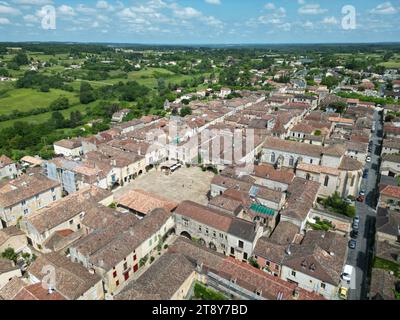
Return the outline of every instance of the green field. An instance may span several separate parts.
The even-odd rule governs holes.
[[[66,96],[70,101],[71,105],[77,104],[79,100],[75,93],[73,93],[57,89],[51,89],[48,93],[40,92],[35,89],[24,89],[13,89],[6,92],[0,95],[0,114],[7,114],[12,113],[13,110],[22,111],[27,111],[38,108],[48,107],[50,104],[52,102],[61,96]]]

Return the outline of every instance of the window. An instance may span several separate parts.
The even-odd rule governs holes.
[[[136,261],[137,259],[137,255],[134,255],[133,257],[133,261]]]
[[[116,278],[117,276],[117,271],[114,271],[113,274],[113,278]]]
[[[311,177],[309,173],[307,173],[306,176],[306,180],[310,180]]]
[[[118,288],[119,284],[119,280],[116,281],[116,285]]]
[[[128,265],[126,261],[123,266],[123,267],[125,271],[128,267]]]
[[[293,277],[296,277],[296,272],[294,271],[292,271],[291,274]]]
[[[224,236],[221,232],[220,234],[220,238],[222,238],[223,240]]]
[[[231,247],[231,255],[234,255],[235,253],[235,251],[233,247]]]
[[[324,186],[327,187],[329,183],[329,176],[327,176],[325,177]]]
[[[53,196],[53,201],[56,201],[56,196]]]
[[[202,227],[200,225],[198,229],[200,233],[202,231]]]
[[[292,155],[289,160],[289,166],[294,166],[294,158]]]
[[[271,162],[274,163],[275,163],[276,159],[276,157],[275,153],[272,153],[271,156]]]
[[[183,222],[184,225],[187,226],[189,225],[189,220],[185,218],[182,218]]]
[[[238,243],[239,248],[243,248],[244,246],[244,245],[243,241],[239,240]]]
[[[243,259],[246,260],[248,259],[248,254],[245,252],[243,255]]]
[[[77,226],[78,231],[79,230],[81,229],[81,225],[79,223]]]
[[[55,188],[51,188],[51,192],[54,192],[55,190]]]
[[[266,261],[266,266],[270,266],[270,261]]]
[[[73,224],[73,220],[70,220],[69,223],[71,226]]]
[[[310,159],[310,164],[313,164],[313,159]]]
[[[29,209],[24,209],[24,215],[27,215],[29,213]]]
[[[326,284],[325,283],[321,283],[321,288],[324,289],[326,288]]]
[[[216,231],[213,231],[213,237],[217,237]]]
[[[26,201],[24,200],[21,202],[22,206],[26,205]]]

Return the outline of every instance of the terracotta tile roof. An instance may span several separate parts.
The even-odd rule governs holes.
[[[221,187],[225,189],[232,189],[242,191],[248,193],[254,192],[255,197],[271,201],[276,203],[280,203],[282,197],[282,193],[276,190],[270,189],[266,187],[255,184],[251,182],[248,182],[248,178],[234,178],[226,176],[220,175],[216,175],[211,182],[212,185],[216,185]]]
[[[300,221],[304,221],[312,207],[319,191],[320,183],[313,181],[311,181],[296,177],[291,185],[289,186],[288,191],[289,196],[285,208],[281,211],[281,215],[296,219]]]
[[[136,280],[128,284],[122,291],[122,292],[115,296],[115,300],[140,300],[144,299],[149,300],[170,300],[178,291],[191,274],[195,272],[196,264],[188,259],[184,255],[177,253],[166,253],[150,266],[149,269]]]
[[[389,271],[381,269],[373,268],[372,270],[370,290],[370,295],[373,300],[396,300],[394,293],[395,284],[399,280],[393,275],[391,275]]]
[[[283,169],[277,170],[271,165],[267,164],[264,164],[260,165],[256,165],[254,168],[254,175],[261,178],[265,178],[269,180],[275,181],[287,184],[290,184],[293,180],[295,176],[295,174],[290,170]]]
[[[320,157],[322,153],[322,146],[313,145],[296,142],[287,140],[283,140],[278,138],[269,137],[264,144],[263,148],[271,150],[276,150],[283,151],[300,155],[307,155],[315,157]]]
[[[271,261],[280,265],[285,255],[285,252],[286,246],[282,245],[272,242],[269,238],[265,237],[261,237],[257,242],[256,246],[255,246],[253,254],[257,256]]]
[[[397,163],[400,163],[400,154],[387,154],[383,156],[382,160],[385,161]],[[397,147],[400,148],[400,145]]]
[[[24,234],[22,231],[15,226],[11,226],[6,228],[0,229],[0,246],[3,244],[12,237],[17,236],[23,236]]]
[[[20,290],[15,296],[12,300],[36,300],[49,301],[62,300],[66,300],[60,293],[56,292],[54,292],[50,294],[47,290],[42,287],[42,283],[38,283],[36,284],[28,285]]]
[[[216,229],[221,231],[228,232],[232,222],[233,217],[222,213],[216,210],[211,209],[191,201],[184,201],[176,209],[175,213],[192,219],[201,223],[212,227]]]
[[[161,209],[155,209],[147,215],[141,220],[130,214],[123,215],[112,224],[102,229],[95,231],[77,242],[73,247],[81,254],[88,258],[89,262],[107,271],[111,269],[135,250],[138,246],[151,237],[170,219],[171,213]]]
[[[270,237],[270,241],[271,241],[277,244],[284,245],[286,246],[294,241],[296,234],[300,233],[299,227],[289,222],[283,221],[281,221],[274,230],[271,236]]]
[[[80,264],[71,262],[68,258],[57,253],[48,253],[50,254],[41,255],[36,259],[28,269],[27,272],[31,274],[41,281],[45,275],[41,272],[45,266],[51,266],[55,268],[56,276],[56,281],[55,290],[68,300],[76,300],[96,284],[102,280],[97,274],[92,274],[81,265]]]
[[[110,195],[109,191],[98,188],[94,186],[89,186],[82,189],[75,193],[70,194],[70,195],[39,210],[33,215],[29,216],[26,221],[33,225],[38,232],[42,233],[70,220],[74,217],[92,208],[101,206],[98,203],[106,198]]]
[[[347,237],[338,234],[334,232],[314,231],[308,231],[300,245],[294,244],[290,245],[290,255],[287,254],[282,264],[295,270],[336,286],[340,283],[340,277],[346,260],[347,252]]]
[[[394,198],[396,198],[400,199],[400,187],[398,186],[394,186],[388,185],[390,186],[386,186],[381,192],[382,195]]]
[[[0,274],[2,274],[10,271],[17,270],[18,268],[18,266],[15,266],[15,265],[11,260],[0,258]]]
[[[141,213],[146,214],[157,208],[162,208],[168,211],[174,210],[178,205],[178,204],[165,198],[153,193],[147,192],[143,190],[138,189],[129,191],[120,198],[116,200],[118,204],[122,206]]]
[[[352,119],[337,117],[329,117],[328,120],[332,122],[342,123],[347,124],[353,125],[354,124],[354,120]]]
[[[5,185],[0,188],[0,206],[5,207],[9,207],[19,203],[23,200],[29,199],[39,194],[60,186],[60,183],[52,180],[48,178],[41,174],[34,174],[30,175],[24,175],[14,180],[8,181]]]
[[[305,163],[301,163],[297,166],[297,170],[305,171],[307,172],[320,173],[327,174],[331,175],[338,176],[340,175],[340,171],[334,168],[324,166],[309,164]]]
[[[1,155],[0,158],[0,168],[4,168],[4,167],[14,163],[10,158],[4,155]]]
[[[189,259],[195,261],[197,265],[202,265],[203,273],[211,272],[228,281],[236,280],[235,284],[240,287],[254,293],[258,290],[264,299],[271,300],[277,300],[278,294],[282,296],[282,300],[294,300],[293,293],[296,291],[299,295],[298,300],[323,300],[323,297],[309,292],[283,280],[273,276],[253,267],[246,263],[240,262],[232,258],[228,258],[209,249],[197,245],[187,239],[180,237],[175,242],[170,248],[170,252],[180,253],[184,255]]]
[[[400,139],[392,138],[393,139],[388,138],[390,139],[384,139],[383,142],[383,147],[395,149],[400,149]]]
[[[222,210],[220,211],[228,212],[234,215],[238,213],[243,208],[242,203],[241,201],[238,201],[223,195],[222,196],[218,196],[210,200],[208,206],[212,208]]]
[[[74,138],[76,139],[66,139],[55,142],[54,145],[62,147],[68,149],[73,149],[78,148],[82,146],[82,140],[78,138]]]
[[[363,164],[357,160],[347,156],[344,156],[340,164],[338,169],[340,170],[349,171],[355,171],[362,170],[363,168]]]

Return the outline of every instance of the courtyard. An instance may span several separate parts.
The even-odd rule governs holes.
[[[154,193],[179,203],[186,200],[190,200],[205,205],[208,203],[207,194],[210,188],[210,184],[214,176],[214,173],[208,171],[204,172],[199,167],[191,167],[189,168],[183,167],[168,176],[164,172],[153,170],[144,174],[137,178],[132,182],[122,187],[114,192],[116,200],[126,192],[135,189],[141,189],[145,191]]]

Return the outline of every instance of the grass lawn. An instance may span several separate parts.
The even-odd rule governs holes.
[[[383,62],[378,65],[380,65],[384,66],[386,68],[400,68],[400,60],[391,60],[387,62]]]
[[[6,121],[0,122],[0,130],[4,128],[12,126],[14,123],[19,121],[32,123],[37,124],[42,123],[50,119],[52,112],[48,112],[42,114],[25,117],[20,118]],[[64,115],[65,118],[69,118],[71,112],[73,111],[77,111],[78,110],[84,115],[86,114],[86,110],[94,107],[98,102],[99,101],[96,101],[86,105],[78,104],[77,104],[73,106],[68,109],[59,111]]]
[[[201,284],[197,282],[196,281],[194,288],[194,298],[198,300],[209,300],[207,301],[213,300],[220,301],[225,300],[229,300],[223,294],[212,289],[208,288]]]
[[[377,257],[375,257],[374,262],[374,267],[377,268],[386,270],[391,271],[393,271],[395,276],[398,278],[400,278],[400,264],[384,259]]]
[[[50,92],[40,92],[35,89],[28,89],[22,88],[20,89],[13,89],[6,92],[0,95],[0,114],[9,114],[14,110],[23,111],[27,111],[32,109],[44,107],[48,107],[50,104],[52,102],[61,96],[66,96],[70,101],[71,105],[78,103],[78,99],[77,94],[57,89],[51,89]]]

